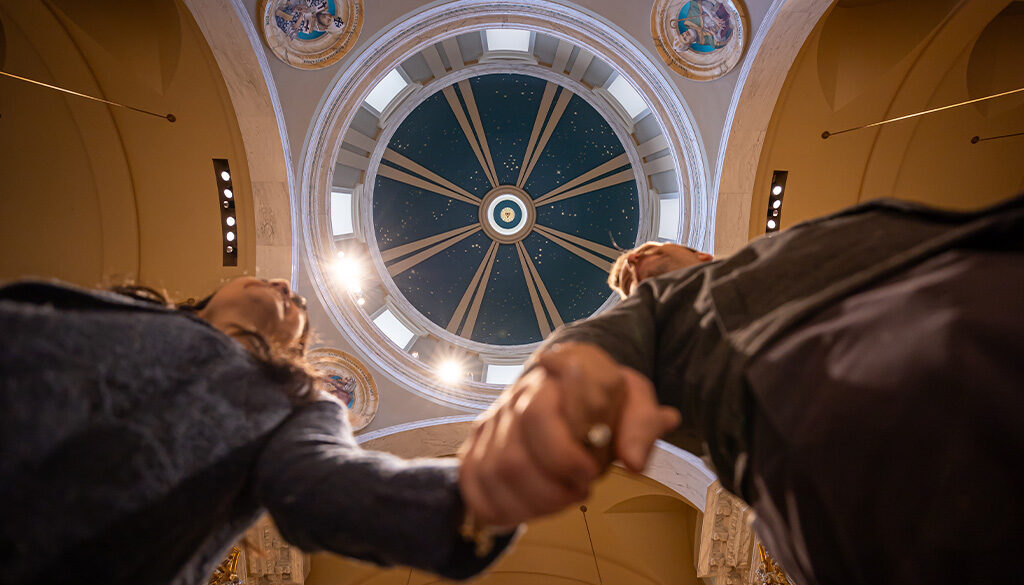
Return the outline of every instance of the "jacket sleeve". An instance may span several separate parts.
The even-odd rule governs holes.
[[[306,551],[325,550],[383,565],[403,564],[427,570],[448,578],[465,579],[485,569],[510,544],[513,535],[497,539],[488,555],[476,557],[473,544],[464,540],[459,533],[464,508],[457,488],[458,462],[454,459],[405,460],[385,453],[363,450],[356,444],[348,423],[344,406],[335,401],[323,400],[298,408],[272,436],[259,459],[256,474],[256,493],[286,540]]]
[[[656,311],[658,304],[651,287],[641,286],[632,295],[600,315],[563,326],[548,337],[527,363],[523,373],[533,367],[536,356],[556,344],[573,342],[594,344],[606,351],[617,361],[642,373],[649,378],[654,378],[657,325]]]
[[[682,424],[663,438],[675,445],[696,454],[704,453],[698,420],[700,409],[696,393],[687,391],[684,381],[690,369],[696,370],[691,358],[694,345],[702,338],[694,333],[710,323],[701,324],[700,295],[703,285],[703,270],[694,269],[645,280],[636,287],[633,294],[602,314],[561,327],[550,336],[527,363],[524,372],[532,367],[538,354],[558,343],[583,342],[598,345],[621,364],[635,369],[653,382],[660,403],[678,408],[683,416]]]

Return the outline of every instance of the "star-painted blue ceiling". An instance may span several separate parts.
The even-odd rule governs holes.
[[[603,265],[615,258],[608,249],[632,247],[638,232],[638,193],[624,149],[609,123],[584,99],[546,80],[520,74],[481,75],[431,95],[412,111],[395,132],[387,147],[399,157],[385,155],[373,187],[374,235],[398,289],[412,305],[434,324],[474,341],[496,345],[516,345],[540,341],[545,328],[591,316],[610,296]],[[519,186],[536,203],[535,226],[519,235],[520,243],[497,243],[482,225],[478,202],[496,190],[496,186]],[[600,170],[563,190],[567,196],[547,203],[567,183],[595,169]],[[529,258],[521,259],[516,247],[524,249]],[[469,235],[455,230],[471,226]],[[488,252],[496,245],[492,261]]]

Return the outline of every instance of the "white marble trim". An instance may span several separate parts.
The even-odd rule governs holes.
[[[403,449],[400,455],[406,457],[452,455],[469,434],[477,415],[456,415],[415,421],[384,428],[362,434],[355,438],[363,448],[373,449],[383,439],[409,433],[402,438]],[[658,440],[648,465],[642,475],[656,481],[672,490],[702,513],[705,509],[708,488],[718,477],[695,455],[663,441]],[[421,446],[429,444],[434,448],[432,452],[423,451]],[[451,451],[447,453],[438,453],[437,448]]]

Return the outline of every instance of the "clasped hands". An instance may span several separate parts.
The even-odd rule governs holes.
[[[597,346],[583,343],[559,344],[538,356],[536,366],[516,381],[476,423],[474,430],[459,451],[460,465],[459,488],[467,510],[482,528],[510,529],[527,520],[553,513],[589,497],[590,486],[616,458],[633,472],[643,471],[656,439],[678,425],[681,417],[676,409],[659,405],[651,382],[641,373],[619,364]],[[603,423],[614,432],[607,446],[588,444],[588,431]]]

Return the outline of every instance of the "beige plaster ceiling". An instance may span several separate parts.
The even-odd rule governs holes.
[[[24,277],[56,277],[89,287],[135,281],[162,289],[179,298],[202,295],[227,278],[254,271],[252,200],[241,133],[218,64],[189,10],[178,1],[162,0],[126,5],[108,0],[87,5],[66,0],[26,3],[0,0],[0,19],[4,32],[4,71],[177,117],[175,122],[103,105],[9,79],[0,79],[0,174],[3,178],[0,205],[0,279]],[[212,158],[230,159],[236,196],[240,255],[238,267],[222,267],[222,236]]]
[[[582,511],[575,507],[554,516],[528,524],[526,532],[511,551],[499,559],[486,574],[473,582],[477,585],[547,585],[596,584],[600,579],[607,584],[654,585],[691,585],[699,582],[694,565],[696,536],[702,515],[670,489],[651,479],[614,467],[597,485],[587,501],[586,523]],[[428,573],[401,568],[386,569],[328,554],[314,555],[307,585],[403,585],[452,584],[457,582],[441,579]]]
[[[956,209],[972,209],[994,203],[1024,190],[1024,137],[970,143],[973,136],[989,137],[1024,131],[1024,95],[1012,96],[822,140],[822,131],[836,131],[1024,86],[1024,3],[1005,0],[902,0],[862,1],[843,0],[826,13],[804,44],[789,72],[772,117],[759,163],[750,212],[749,237],[763,234],[769,186],[773,170],[789,170],[782,217],[782,228],[876,197],[893,197]]]

